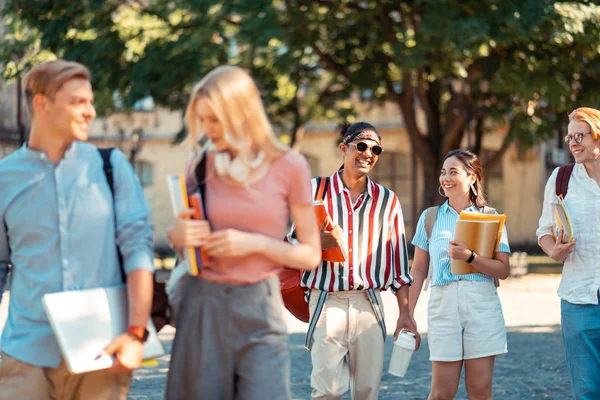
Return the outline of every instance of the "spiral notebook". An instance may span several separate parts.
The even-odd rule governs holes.
[[[105,355],[98,357],[106,346],[117,336],[126,332],[128,324],[128,312],[127,293],[125,285],[107,288],[99,288],[76,291],[68,291],[48,294],[44,295],[42,302],[62,354],[68,369],[71,373],[76,374],[110,368],[113,362],[112,357]],[[150,333],[148,339],[144,344],[144,352],[143,359],[148,360],[164,355],[165,351],[157,335],[156,330],[150,319],[147,329]]]

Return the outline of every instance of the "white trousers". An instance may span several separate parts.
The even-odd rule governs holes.
[[[312,399],[340,399],[350,386],[353,400],[374,400],[378,398],[383,368],[384,352],[384,342],[381,330],[366,291],[345,291],[329,293],[314,332],[311,356],[313,369],[311,375]],[[310,296],[310,314],[313,315],[320,292],[313,289]],[[381,303],[380,292],[376,291],[376,295]]]

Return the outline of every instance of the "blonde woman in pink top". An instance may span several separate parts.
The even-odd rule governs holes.
[[[305,159],[278,141],[267,118],[257,87],[251,77],[242,68],[223,66],[212,71],[194,87],[186,112],[186,122],[191,138],[196,141],[202,133],[211,139],[214,148],[206,154],[205,192],[204,199],[209,222],[188,220],[181,214],[167,233],[170,241],[178,251],[188,246],[200,247],[211,256],[211,264],[203,268],[197,278],[188,279],[179,311],[166,392],[166,399],[289,399],[289,363],[287,347],[287,329],[282,314],[282,302],[277,274],[283,265],[304,270],[314,270],[320,261],[319,231],[312,208],[309,168]],[[295,246],[282,241],[290,218],[295,222],[299,245]],[[187,170],[188,180],[194,182],[195,161]]]

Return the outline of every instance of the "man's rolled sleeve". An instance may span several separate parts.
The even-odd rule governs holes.
[[[154,273],[153,252],[153,234],[152,227],[149,221],[150,213],[142,188],[130,164],[120,151],[116,150],[111,153],[111,161],[114,173],[116,222],[117,230],[117,243],[123,257],[124,268],[127,274],[135,270],[142,269]]]
[[[392,222],[391,232],[392,231],[391,241],[393,252],[393,257],[392,257],[394,276],[391,287],[391,291],[395,292],[404,285],[412,285],[413,279],[409,272],[408,261],[408,256],[406,236],[402,211],[398,202],[395,208],[395,215]]]
[[[3,221],[0,221],[0,303],[1,303],[4,290],[5,287],[9,269],[10,257],[10,251],[8,243],[8,238],[7,234],[6,227]]]
[[[554,235],[553,228],[554,221],[553,217],[552,206],[556,196],[555,191],[557,174],[559,168],[556,168],[551,175],[545,187],[543,205],[541,217],[540,217],[536,234],[538,241],[538,246],[541,238],[548,235]]]

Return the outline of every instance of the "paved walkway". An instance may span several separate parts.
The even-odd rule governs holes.
[[[497,359],[494,378],[493,399],[519,400],[532,399],[553,399],[560,400],[569,398],[569,382],[566,373],[562,341],[559,326],[538,327],[509,328],[508,339],[510,353]],[[383,377],[379,400],[413,399],[426,399],[429,392],[431,377],[431,365],[428,359],[429,353],[425,334],[422,347],[413,357],[406,378],[398,378],[386,373]],[[310,355],[303,347],[304,335],[299,333],[290,334],[289,346],[292,366],[292,393],[294,399],[310,399]],[[169,355],[159,359],[159,366],[155,368],[146,368],[136,371],[129,399],[162,400],[164,391]],[[170,329],[160,334],[167,349],[170,349],[174,330]],[[384,365],[387,371],[392,348],[392,339],[388,337],[385,350],[386,358]],[[462,381],[456,399],[468,399]]]
[[[560,275],[531,275],[518,278],[511,278],[503,282],[499,290],[508,329],[509,354],[497,359],[494,380],[493,399],[519,400],[526,399],[569,399],[569,382],[567,376],[560,330],[560,302],[556,294]],[[431,376],[431,367],[427,343],[426,306],[429,292],[423,292],[415,313],[416,319],[424,340],[421,348],[414,356],[406,378],[397,378],[385,373],[382,382],[380,400],[403,399],[425,399],[429,391]],[[292,366],[292,391],[294,399],[310,399],[310,355],[303,347],[306,324],[298,322],[288,313],[287,318],[290,333],[289,344]],[[163,400],[169,355],[159,358],[159,366],[136,371],[129,399]],[[395,326],[397,311],[394,297],[389,293],[384,293],[383,297],[386,309],[386,318],[389,334]],[[175,330],[167,326],[159,336],[169,352]],[[385,352],[386,356],[385,367],[387,371],[393,342],[388,336]],[[6,301],[0,307],[0,330],[4,322]],[[468,399],[462,382],[456,399]]]
[[[530,399],[569,399],[569,381],[567,377],[560,328],[560,301],[556,294],[560,275],[537,275],[533,274],[518,278],[512,278],[502,282],[499,292],[508,328],[508,338],[509,354],[497,359],[494,378],[493,399],[519,400]],[[431,377],[431,367],[427,343],[426,308],[429,292],[422,292],[415,315],[424,340],[421,348],[414,356],[406,377],[400,378],[384,373],[380,395],[380,400],[405,399],[426,399],[429,392]],[[309,353],[303,348],[306,325],[286,314],[290,331],[289,344],[292,367],[292,391],[294,399],[310,399],[310,372],[311,366]],[[129,399],[162,399],[169,356],[159,359],[159,367],[140,370],[136,372]],[[383,297],[386,309],[386,320],[389,334],[394,327],[397,316],[395,298],[389,293],[384,293]],[[167,326],[160,334],[164,344],[169,350],[175,330]],[[392,348],[392,339],[388,337],[385,350],[386,358],[384,365],[387,371]],[[468,399],[462,381],[456,399]]]

